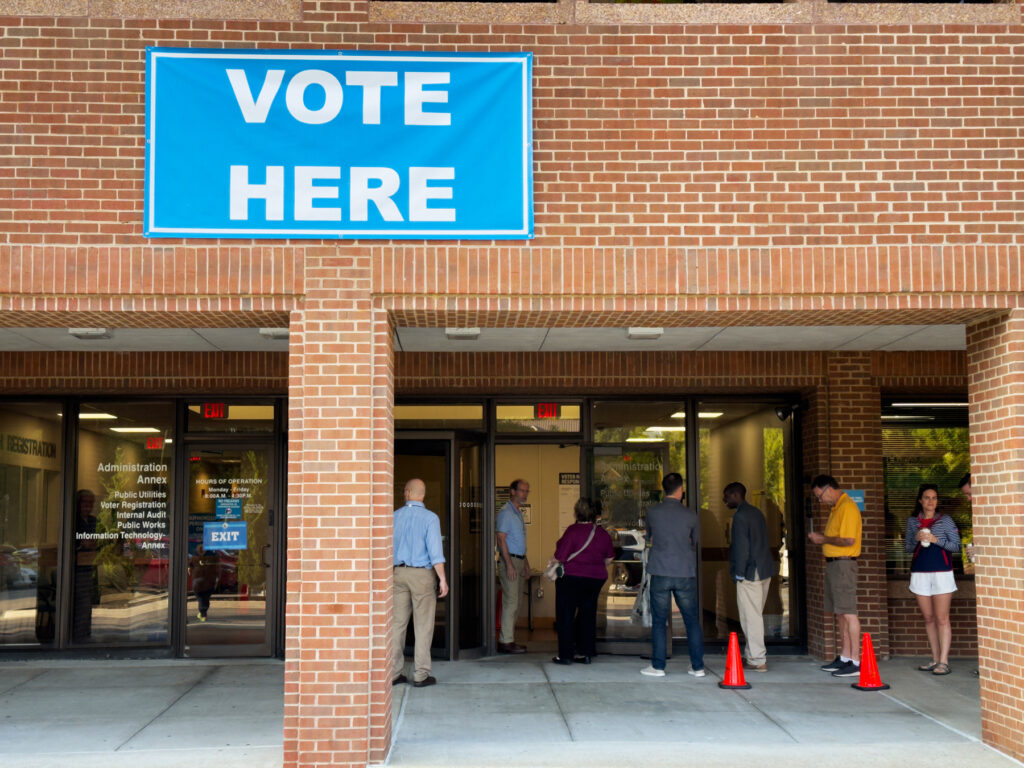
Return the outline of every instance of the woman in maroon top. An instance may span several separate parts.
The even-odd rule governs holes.
[[[556,583],[556,628],[558,633],[559,653],[552,661],[557,664],[568,665],[574,662],[588,664],[596,653],[596,625],[598,598],[607,576],[607,567],[614,557],[613,542],[607,531],[596,523],[597,513],[593,504],[582,497],[574,506],[576,523],[568,527],[557,543],[554,556],[549,565],[556,561],[563,563],[565,573]]]

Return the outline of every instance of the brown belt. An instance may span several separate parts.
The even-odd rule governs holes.
[[[856,561],[858,558],[855,556],[839,556],[835,557],[825,557],[826,562],[841,561]]]

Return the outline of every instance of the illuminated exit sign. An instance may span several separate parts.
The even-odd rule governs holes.
[[[227,405],[224,403],[203,403],[203,418],[208,419],[223,419],[227,418]]]
[[[560,406],[556,403],[537,403],[535,406],[535,419],[558,419],[560,416]]]

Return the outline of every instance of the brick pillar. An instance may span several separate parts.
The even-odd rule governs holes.
[[[869,353],[843,353],[826,355],[826,381],[810,401],[810,416],[814,419],[817,432],[814,455],[827,462],[814,468],[812,456],[804,456],[809,475],[821,473],[834,475],[843,490],[855,489],[864,491],[865,499],[858,593],[858,612],[863,631],[871,634],[876,655],[889,655],[889,641],[885,556],[884,493],[882,479],[881,394],[872,377],[872,361]],[[823,560],[820,547],[808,543],[807,576],[808,643],[810,651],[823,658],[833,656],[839,645],[831,631],[823,638],[815,636],[815,627],[835,627],[832,618],[823,614]],[[823,531],[828,515],[828,509],[814,501],[812,505],[814,530]]]
[[[968,376],[973,503],[972,508],[976,563],[977,620],[983,740],[1018,759],[1024,759],[1024,747],[1020,735],[1024,730],[1024,691],[1020,684],[1021,660],[1024,656],[1024,528],[1020,523],[1024,508],[1021,488],[1024,483],[1024,310],[1017,309],[1005,317],[970,326],[967,335]]]
[[[290,342],[288,501],[288,562],[284,720],[284,765],[288,768],[307,766],[362,766],[385,759],[391,736],[391,689],[386,657],[391,618],[392,409],[393,396],[391,332],[385,311],[371,305],[368,260],[325,249],[309,258],[306,270],[307,291],[303,309],[292,314]]]

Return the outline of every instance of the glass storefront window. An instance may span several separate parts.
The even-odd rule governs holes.
[[[482,429],[484,425],[484,417],[483,404],[415,404],[395,405],[394,410],[394,424],[396,430],[409,429]]]
[[[707,639],[726,640],[732,631],[741,632],[735,586],[729,572],[729,552],[733,511],[723,503],[723,488],[731,482],[741,482],[747,489],[746,500],[764,514],[777,575],[772,581],[763,614],[766,640],[797,637],[797,614],[791,609],[792,581],[796,574],[790,569],[789,548],[791,532],[796,529],[785,482],[791,473],[793,420],[780,421],[774,404],[751,402],[704,402],[698,403],[701,541],[700,581],[702,593],[703,627]]]
[[[0,407],[0,645],[46,645],[54,642],[56,622],[58,548],[61,508],[62,414],[57,403],[2,403]]]
[[[232,434],[273,433],[275,422],[275,408],[273,402],[261,403],[230,403],[214,400],[188,403],[186,428],[190,432]]]
[[[915,403],[911,397],[889,401],[883,406],[882,421],[883,476],[885,491],[886,541],[886,570],[890,579],[909,579],[911,556],[904,547],[907,520],[914,512],[918,489],[921,484],[932,483],[938,486],[940,495],[938,510],[953,517],[959,531],[963,547],[961,556],[953,558],[956,573],[973,573],[973,567],[963,553],[972,539],[971,503],[958,491],[957,483],[970,469],[966,404]]]
[[[75,644],[164,644],[168,642],[168,578],[172,461],[173,404],[149,402],[131,403],[82,403],[77,428],[78,459],[73,504],[74,525],[73,538],[72,639]]]
[[[496,408],[496,420],[498,433],[572,433],[581,431],[580,412],[580,405],[573,403],[543,402],[520,404],[498,404]]]

